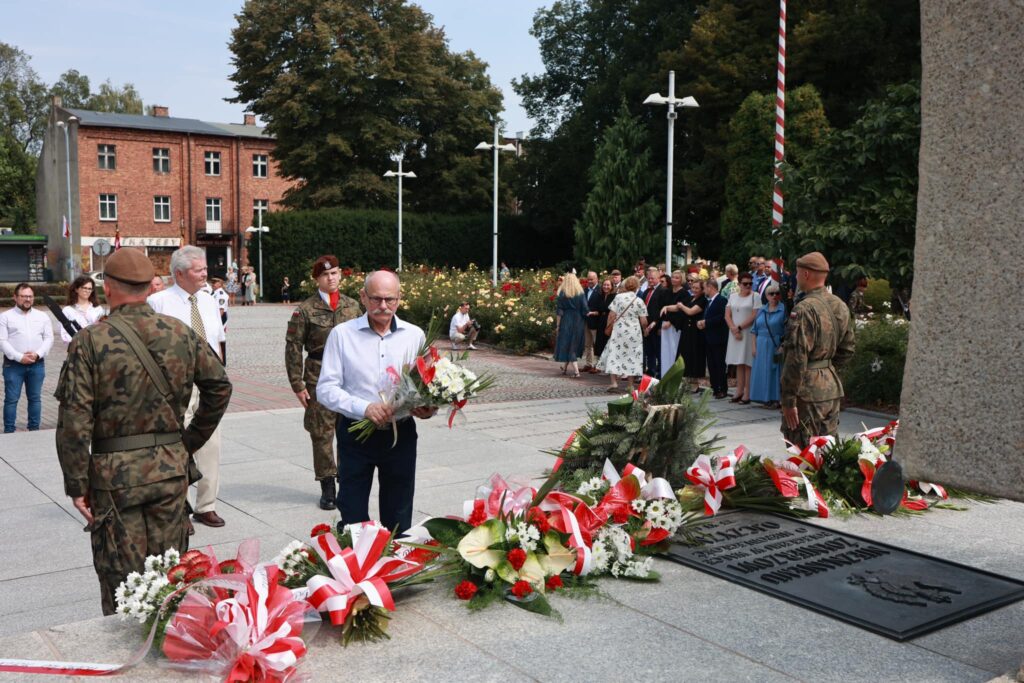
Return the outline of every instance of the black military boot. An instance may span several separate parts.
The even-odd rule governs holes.
[[[319,503],[319,507],[324,510],[334,510],[336,507],[335,501],[336,495],[336,491],[334,478],[325,478],[320,481],[322,493]]]

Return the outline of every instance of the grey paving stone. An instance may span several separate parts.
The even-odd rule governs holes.
[[[0,511],[0,548],[4,548],[3,559],[0,563],[0,581],[16,578],[35,575],[44,567],[50,571],[55,571],[91,565],[91,552],[88,535],[82,531],[84,522],[74,519],[63,509],[53,502]]]

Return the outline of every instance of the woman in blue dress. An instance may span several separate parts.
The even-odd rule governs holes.
[[[779,408],[780,390],[780,366],[775,359],[775,352],[781,343],[786,321],[785,307],[781,303],[779,285],[773,282],[766,290],[768,304],[760,309],[751,330],[754,339],[753,352],[754,360],[750,388],[750,400],[765,403],[770,408]]]
[[[558,290],[556,305],[557,324],[554,360],[562,364],[562,375],[567,374],[572,377],[579,377],[577,361],[583,353],[584,347],[585,321],[588,311],[585,294],[577,276],[572,273],[566,273]]]

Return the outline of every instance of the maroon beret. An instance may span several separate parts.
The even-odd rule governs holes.
[[[339,262],[336,256],[332,255],[322,255],[313,263],[312,274],[313,278],[317,278],[326,271],[335,268],[339,267]]]

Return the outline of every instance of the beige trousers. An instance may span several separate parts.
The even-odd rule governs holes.
[[[597,330],[589,327],[585,327],[585,332],[584,336],[585,340],[585,347],[583,357],[582,359],[585,367],[596,365],[595,355],[594,350]]]
[[[194,507],[196,513],[214,511],[219,490],[219,467],[221,447],[221,434],[219,425],[202,449],[193,454],[199,471],[203,476],[196,485],[196,501]],[[185,415],[185,422],[186,426],[190,423],[199,404],[199,390],[193,386],[192,396]]]

